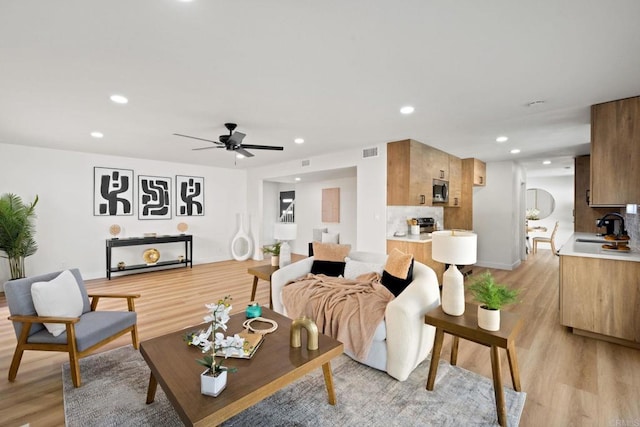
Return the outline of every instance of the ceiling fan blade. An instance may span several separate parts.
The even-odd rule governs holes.
[[[273,146],[259,145],[243,144],[242,146],[243,148],[252,149],[271,150],[283,151],[283,147],[279,146]]]
[[[234,150],[235,151],[243,155],[246,157],[252,157],[255,156],[251,153],[247,151],[242,147],[239,147]]]
[[[232,145],[237,146],[241,144],[243,139],[246,137],[246,134],[239,132],[234,132],[228,139],[227,144],[231,144]]]
[[[192,151],[204,150],[208,149],[217,148],[223,148],[225,147],[215,146],[208,146],[210,147],[206,147],[196,148],[192,149]]]
[[[213,143],[217,144],[221,144],[220,142],[212,140],[196,137],[182,134],[174,133],[173,135],[187,138],[199,140]]]

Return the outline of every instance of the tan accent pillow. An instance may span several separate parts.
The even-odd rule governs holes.
[[[413,257],[413,255],[404,253],[396,248],[394,248],[389,255],[386,262],[384,270],[393,276],[400,278],[406,278],[409,272],[409,271]]]
[[[313,242],[313,252],[315,260],[330,261],[335,261],[344,262],[346,257],[349,253],[351,249],[351,246],[347,244],[323,243],[317,242]]]

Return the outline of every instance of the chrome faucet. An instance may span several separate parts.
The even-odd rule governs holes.
[[[613,223],[610,227],[608,223],[604,221],[609,217],[613,216],[617,220],[621,221],[620,235],[626,235],[627,233],[625,227],[625,223],[624,218],[620,213],[611,212],[613,213],[608,213],[598,220],[596,227],[602,227],[607,226],[607,234],[613,234],[614,230],[613,229]]]

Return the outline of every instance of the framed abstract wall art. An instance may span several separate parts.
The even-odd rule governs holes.
[[[134,195],[133,188],[133,170],[98,167],[94,167],[94,216],[120,216],[133,215],[133,199]]]
[[[204,178],[200,177],[176,175],[176,216],[204,216]]]
[[[171,177],[162,177],[143,175],[138,175],[138,218],[142,220],[151,219],[172,219],[171,204]]]

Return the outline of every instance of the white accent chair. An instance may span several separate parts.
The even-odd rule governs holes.
[[[384,319],[377,327],[368,357],[364,364],[383,371],[400,381],[406,380],[415,367],[426,358],[433,346],[435,334],[435,327],[424,324],[424,314],[440,305],[440,293],[436,274],[431,268],[414,260],[413,281],[402,293],[387,305]],[[271,279],[273,308],[276,312],[287,315],[282,302],[282,290],[285,284],[309,273],[314,259],[310,257],[291,264],[274,272]],[[364,252],[351,252],[348,257],[353,260],[384,265],[388,255]],[[351,354],[344,352],[352,358]]]

